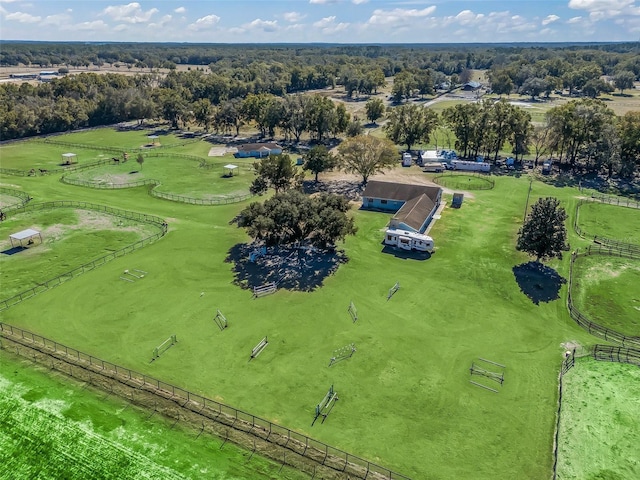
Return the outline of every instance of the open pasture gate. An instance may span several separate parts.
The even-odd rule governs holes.
[[[324,397],[322,401],[316,406],[315,411],[315,416],[311,426],[313,426],[318,418],[318,417],[323,416],[322,424],[326,418],[329,414],[335,405],[335,404],[338,399],[337,393],[334,390],[333,385],[331,385],[327,393]]]
[[[226,317],[222,314],[220,310],[217,310],[216,316],[213,319],[221,331],[225,329],[228,325]]]
[[[334,351],[332,356],[330,360],[329,367],[338,362],[346,359],[351,358],[356,351],[355,345],[352,343],[348,345],[340,348]]]
[[[478,358],[472,362],[470,369],[471,378],[470,383],[477,386],[496,393],[499,393],[498,386],[502,386],[504,382],[504,370],[507,368],[503,365],[483,358]],[[477,381],[473,381],[475,377]]]
[[[153,353],[152,362],[158,358],[172,346],[177,343],[177,339],[176,335],[172,335],[160,345],[154,349]]]

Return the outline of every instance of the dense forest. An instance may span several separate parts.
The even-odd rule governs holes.
[[[563,45],[558,44],[518,45],[250,45],[27,43],[4,42],[0,47],[0,65],[54,67],[63,75],[73,68],[82,72],[53,79],[46,83],[4,83],[0,85],[0,139],[5,140],[133,120],[164,119],[177,129],[193,123],[224,133],[238,134],[243,126],[250,125],[264,137],[280,136],[285,141],[299,141],[304,136],[316,142],[362,132],[361,119],[351,118],[343,104],[311,90],[340,89],[346,98],[374,96],[393,77],[386,132],[397,143],[411,146],[399,132],[419,124],[425,128],[415,138],[426,141],[437,126],[452,132],[456,148],[470,158],[482,153],[497,159],[500,151],[508,147],[515,156],[553,156],[574,169],[604,170],[610,175],[634,176],[640,169],[640,112],[631,112],[619,118],[597,97],[615,90],[628,91],[640,77],[639,44]],[[412,99],[444,89],[451,91],[468,82],[474,70],[486,70],[492,100],[453,106],[427,121],[416,117],[416,111],[402,117],[392,112]],[[543,122],[532,123],[528,113],[494,97],[516,93],[535,99],[547,97],[560,90],[574,100],[549,110]],[[88,71],[109,64],[111,73]],[[176,69],[177,65],[189,65],[188,69]]]

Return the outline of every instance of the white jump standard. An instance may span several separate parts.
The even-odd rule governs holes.
[[[153,353],[152,362],[158,358],[172,346],[177,343],[177,339],[176,335],[172,335],[160,345],[154,349]]]
[[[321,402],[316,406],[315,411],[315,416],[311,426],[314,425],[319,416],[323,416],[322,424],[331,411],[335,405],[338,399],[337,393],[334,390],[333,385],[331,385],[327,393]]]
[[[351,301],[349,306],[348,308],[348,312],[352,318],[352,319],[355,324],[356,320],[357,322],[358,316],[357,310],[353,302]]]
[[[399,282],[396,282],[394,286],[389,290],[387,297],[387,301],[391,299],[394,294],[399,290],[400,286]]]
[[[475,376],[479,377],[478,380],[485,378],[501,386],[504,384],[504,372],[505,366],[487,359],[479,358],[477,360],[473,361],[470,370],[471,378]],[[472,380],[470,378],[470,383],[477,386],[496,393],[499,393],[497,389]]]
[[[225,329],[228,325],[226,317],[222,314],[220,310],[217,310],[216,316],[213,319],[221,331]]]
[[[351,358],[356,351],[355,345],[352,343],[348,345],[340,348],[334,351],[332,356],[330,360],[329,367],[338,362],[346,359]]]
[[[250,361],[258,356],[265,349],[268,344],[268,340],[266,335],[252,350],[249,361]]]

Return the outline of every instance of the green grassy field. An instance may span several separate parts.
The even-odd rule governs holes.
[[[640,464],[637,447],[640,443],[640,416],[638,416],[638,398],[640,398],[640,371],[637,366],[622,364],[599,362],[589,358],[576,360],[576,365],[563,378],[563,400],[559,432],[560,438],[558,457],[557,476],[558,480],[623,480],[640,478]]]
[[[159,241],[1,313],[1,319],[102,358],[151,375],[289,427],[415,478],[536,479],[550,475],[557,374],[566,340],[588,344],[594,340],[568,317],[563,300],[566,287],[562,287],[558,301],[534,303],[521,292],[511,269],[530,260],[514,248],[529,187],[528,178],[499,177],[493,190],[472,192],[460,210],[446,209],[431,231],[438,251],[427,261],[405,259],[382,253],[381,233],[389,219],[387,214],[353,210],[359,233],[342,245],[349,260],[312,293],[281,290],[274,295],[252,301],[250,292],[235,285],[228,253],[236,244],[249,241],[245,233],[228,223],[248,203],[211,207],[199,207],[152,199],[143,188],[109,191],[67,186],[53,176],[3,179],[22,186],[37,199],[74,198],[166,217],[170,232]],[[504,385],[498,395],[469,384],[469,366],[479,356],[507,365]],[[311,427],[314,408],[332,383],[341,398],[326,422]],[[534,182],[531,197],[557,195],[571,214],[578,191]],[[354,342],[358,351],[350,359],[328,368],[333,350]],[[174,333],[179,343],[150,365],[152,349]],[[149,272],[143,279],[131,284],[117,279],[123,270],[133,268]],[[267,334],[270,346],[255,361],[247,362],[252,347]],[[219,308],[229,320],[229,328],[221,333],[211,319]],[[351,300],[358,307],[359,319],[354,324],[346,311]],[[549,264],[567,277],[568,259]],[[402,288],[387,302],[387,290],[397,281]],[[15,276],[30,275],[26,268]]]
[[[122,184],[131,183],[147,179],[152,179],[160,181],[161,185],[157,187],[157,191],[196,198],[208,199],[236,195],[245,195],[249,193],[249,186],[255,175],[249,170],[246,162],[241,164],[243,168],[235,175],[230,177],[226,176],[223,166],[234,161],[233,157],[226,157],[216,158],[215,162],[209,161],[210,167],[205,169],[199,166],[198,161],[177,157],[149,157],[145,158],[142,167],[134,160],[114,165],[104,165],[96,168],[70,173],[67,177],[71,180],[81,180],[101,184]]]
[[[578,257],[574,266],[574,280],[573,297],[575,306],[595,322],[601,325],[631,336],[640,336],[640,292],[638,288],[640,284],[640,261],[621,258],[595,255],[597,256]]]
[[[459,190],[476,190],[491,189],[491,183],[487,176],[459,173],[451,174],[453,173],[445,173],[436,177],[436,183],[447,188]]]
[[[249,453],[228,443],[220,450],[221,441],[206,435],[196,438],[198,432],[183,430],[180,424],[172,428],[169,422],[140,410],[117,398],[105,398],[104,392],[95,391],[72,379],[52,373],[0,350],[0,478],[23,480],[38,478],[91,479],[124,479],[129,478],[164,479],[192,479],[213,478],[222,480],[257,479],[303,479],[309,477],[289,468],[280,470],[280,466],[255,455],[248,461]]]
[[[78,164],[89,163],[98,160],[111,158],[113,155],[89,148],[82,148],[73,150],[69,147],[56,145],[50,145],[45,143],[27,140],[27,141],[2,146],[2,159],[1,164],[2,168],[15,169],[26,171],[33,169],[41,169],[50,170],[62,168],[63,159],[61,154],[72,152],[77,154],[75,160]]]
[[[636,209],[593,202],[582,204],[579,208],[578,225],[585,233],[586,236],[600,236],[627,243],[640,244],[640,210]]]
[[[55,142],[63,142],[104,147],[112,147],[124,149],[138,149],[154,143],[156,147],[161,146],[167,146],[184,143],[187,139],[173,133],[159,133],[152,129],[147,129],[124,131],[119,131],[116,129],[107,127],[55,136],[50,139]],[[154,140],[147,137],[154,134],[159,136]]]
[[[152,226],[88,210],[76,210],[69,207],[10,215],[7,220],[0,223],[0,278],[3,298],[8,298],[22,291],[37,286],[40,281],[53,278],[94,259],[102,256],[155,234],[158,230]],[[13,253],[9,235],[30,228],[41,232],[42,244],[38,238],[28,249]]]

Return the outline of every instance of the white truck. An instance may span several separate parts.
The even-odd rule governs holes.
[[[459,160],[452,160],[451,163],[453,170],[470,171],[489,172],[491,168],[490,163]]]

